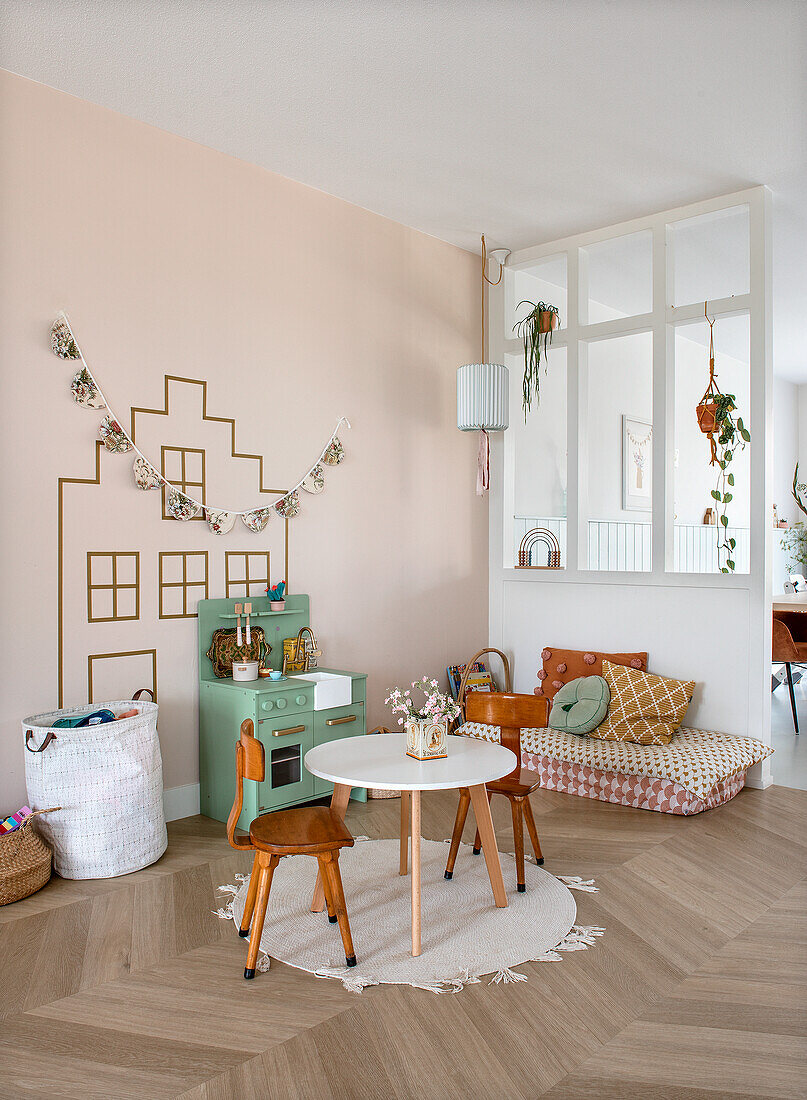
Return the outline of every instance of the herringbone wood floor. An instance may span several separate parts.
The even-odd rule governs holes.
[[[215,918],[216,886],[249,867],[249,858],[228,849],[221,824],[199,817],[172,824],[168,854],[154,867],[122,879],[86,882],[58,880],[28,900],[0,909],[0,1094],[15,1097],[215,1100],[279,1098],[573,1098],[802,1097],[807,1079],[807,793],[774,786],[766,792],[747,790],[726,806],[688,820],[541,791],[532,800],[549,871],[597,878],[599,894],[576,894],[580,923],[603,925],[607,934],[590,950],[565,955],[562,963],[521,965],[530,982],[503,986],[473,985],[457,995],[440,996],[402,986],[370,988],[361,996],[278,963],[249,984],[241,978],[245,948],[231,924]],[[351,804],[348,823],[356,835],[396,836],[398,800]],[[440,840],[451,833],[456,795],[424,794],[424,835]],[[512,850],[506,800],[493,800],[500,848]]]

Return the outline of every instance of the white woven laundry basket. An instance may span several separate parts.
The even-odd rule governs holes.
[[[162,799],[163,790],[161,752],[156,728],[158,708],[156,703],[136,700],[117,700],[31,716],[21,723],[26,745],[26,780],[29,805],[35,810],[60,805],[59,810],[39,819],[39,830],[54,852],[54,868],[59,875],[68,879],[109,878],[133,872],[156,862],[168,847]],[[55,720],[84,715],[103,708],[118,712],[137,710],[137,716],[100,725],[77,728],[52,728]]]

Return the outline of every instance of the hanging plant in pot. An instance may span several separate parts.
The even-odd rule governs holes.
[[[752,437],[744,423],[742,417],[738,415],[735,394],[723,394],[716,382],[713,333],[714,321],[709,321],[707,314],[706,319],[710,326],[710,371],[708,387],[696,408],[698,423],[701,431],[709,437],[711,453],[710,464],[718,467],[716,488],[711,491],[711,496],[717,503],[717,520],[716,531],[718,563],[723,574],[735,571],[734,553],[737,541],[728,535],[728,505],[733,500],[734,474],[729,468],[737,452],[742,450]]]
[[[524,344],[525,365],[522,392],[522,405],[526,422],[527,414],[531,407],[533,398],[540,404],[540,369],[542,350],[545,363],[553,332],[559,327],[560,321],[558,307],[541,302],[535,304],[525,299],[518,304],[518,309],[525,305],[530,306],[530,312],[514,325],[514,330]]]

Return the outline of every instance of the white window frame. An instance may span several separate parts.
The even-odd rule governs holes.
[[[773,530],[767,520],[770,510],[772,366],[770,319],[770,192],[761,186],[514,252],[507,258],[507,270],[529,267],[542,259],[567,254],[567,315],[564,326],[553,335],[553,347],[567,348],[567,560],[563,569],[535,572],[515,569],[513,539],[516,445],[510,433],[492,437],[494,481],[491,517],[491,566],[495,570],[497,559],[504,578],[525,583],[594,583],[726,588],[761,592],[770,599],[769,568]],[[704,301],[673,306],[674,270],[674,223],[746,204],[749,212],[749,293],[709,301],[709,314],[717,318],[743,314],[749,317],[750,400],[750,561],[748,574],[674,572],[674,428],[675,391],[674,340],[676,327],[703,319]],[[647,573],[588,569],[586,418],[589,410],[585,392],[586,351],[589,342],[650,331],[653,337],[652,424],[662,427],[653,431],[652,536],[652,567]],[[649,230],[653,236],[653,308],[650,313],[591,324],[581,323],[581,303],[588,303],[588,277],[583,249],[607,240]],[[523,355],[523,343],[510,332],[505,279],[488,291],[488,358],[503,363],[505,355]]]

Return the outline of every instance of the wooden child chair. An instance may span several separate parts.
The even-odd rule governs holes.
[[[459,694],[466,721],[496,726],[501,728],[501,744],[513,751],[519,761],[521,757],[520,732],[522,728],[543,728],[547,726],[549,705],[547,698],[513,693],[509,665],[506,656],[497,650],[486,649],[480,652],[468,663]],[[513,825],[518,891],[525,892],[524,843],[523,827],[525,822],[538,865],[544,863],[529,796],[541,784],[537,773],[518,764],[512,773],[486,784],[488,799],[494,794],[503,794],[510,802]],[[464,692],[467,670],[485,652],[495,652],[502,658],[505,672],[505,692]],[[464,787],[461,791],[445,873],[446,880],[452,878],[456,858],[470,803],[470,791]],[[478,829],[473,844],[474,855],[480,854],[482,846]]]
[[[244,978],[254,979],[260,943],[274,871],[283,855],[314,854],[318,859],[330,923],[338,921],[348,967],[356,966],[356,962],[338,862],[339,849],[354,845],[354,839],[340,818],[327,807],[300,807],[265,814],[251,821],[248,842],[236,834],[236,826],[243,806],[243,778],[262,783],[265,775],[265,756],[263,744],[254,737],[253,721],[247,718],[241,725],[240,738],[236,745],[236,797],[226,825],[228,840],[233,849],[254,851],[255,855],[239,935],[243,938],[250,936]]]

